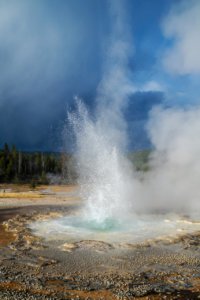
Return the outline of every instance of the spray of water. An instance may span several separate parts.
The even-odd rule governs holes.
[[[186,212],[199,208],[200,193],[199,189],[200,167],[199,161],[200,145],[199,139],[200,133],[200,108],[174,109],[155,108],[151,111],[147,127],[150,140],[154,148],[150,160],[150,171],[144,174],[141,181],[124,155],[127,144],[126,123],[123,117],[123,110],[127,104],[129,96],[134,90],[130,77],[128,65],[130,55],[133,51],[130,46],[130,38],[125,23],[124,12],[121,6],[122,1],[112,1],[111,10],[113,28],[111,34],[111,43],[105,60],[104,75],[99,85],[96,100],[96,113],[91,117],[81,101],[78,101],[77,113],[68,115],[76,137],[76,157],[78,164],[79,182],[82,197],[85,201],[85,215],[99,224],[106,224],[110,220],[122,220],[127,217],[130,211],[140,212],[161,211]]]
[[[131,191],[133,186],[132,177],[132,170],[129,163],[124,157],[120,146],[103,128],[99,119],[96,121],[90,119],[82,103],[79,103],[78,108],[78,114],[72,115],[70,117],[75,131],[77,144],[76,159],[78,163],[79,183],[81,190],[81,196],[85,201],[85,215],[90,219],[100,224],[105,224],[113,219],[121,219],[121,216],[126,215],[130,207],[129,195],[132,195]]]
[[[127,145],[126,128],[126,123],[123,117],[123,110],[127,104],[129,95],[135,90],[130,80],[130,75],[128,65],[132,51],[125,20],[124,11],[122,5],[122,1],[110,1],[110,9],[113,27],[111,31],[110,45],[105,59],[104,74],[97,91],[95,116],[91,118],[82,102],[78,99],[77,109],[77,113],[68,115],[75,134],[76,144],[76,158],[78,163],[79,183],[81,190],[81,195],[86,204],[85,210],[87,217],[95,221],[100,224],[104,224],[113,218],[117,220],[119,216],[126,215],[129,209],[131,191],[133,188],[133,174],[129,163],[124,154]]]

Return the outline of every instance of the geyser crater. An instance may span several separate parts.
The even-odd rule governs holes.
[[[84,219],[80,213],[78,214],[70,215],[66,215],[59,218],[41,221],[37,221],[29,225],[33,232],[35,234],[44,238],[48,241],[55,241],[71,243],[79,242],[85,240],[100,241],[117,245],[118,244],[143,244],[147,242],[152,242],[158,240],[173,240],[186,234],[191,234],[200,230],[200,224],[194,216],[186,217],[176,214],[147,214],[137,215],[135,214],[125,220],[116,220],[111,218],[106,220],[102,223],[99,223],[94,220]]]

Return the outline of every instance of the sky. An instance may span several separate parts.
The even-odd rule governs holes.
[[[124,27],[127,31],[130,39],[132,55],[128,59],[131,81],[134,88],[129,98],[128,106],[124,112],[128,127],[128,132],[130,140],[130,149],[140,149],[148,147],[148,142],[145,132],[145,125],[152,107],[161,104],[167,107],[185,107],[199,105],[200,81],[200,0],[192,0],[99,0],[0,0],[0,148],[6,142],[10,145],[14,144],[21,150],[61,151],[62,147],[62,133],[68,110],[73,110],[75,103],[74,96],[80,96],[92,111],[96,104],[95,96],[102,77],[107,48],[112,35],[113,18],[110,14],[109,4],[114,1],[120,1],[126,16]]]

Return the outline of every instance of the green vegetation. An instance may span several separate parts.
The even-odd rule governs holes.
[[[3,148],[0,152],[0,183],[29,183],[33,189],[38,184],[47,184],[51,181],[59,181],[64,180],[67,184],[75,180],[75,174],[72,168],[72,158],[70,155],[58,153],[29,152],[22,152],[17,150],[15,146],[9,147],[6,143]]]
[[[9,147],[6,143],[3,148],[0,152],[0,183],[29,183],[31,188],[33,189],[39,184],[58,183],[75,183],[77,177],[75,169],[76,163],[75,165],[74,159],[71,155],[64,153],[26,152],[18,151],[15,146]],[[133,164],[135,170],[144,172],[149,170],[149,160],[150,150],[144,150],[142,151],[133,152],[128,154],[128,157]]]

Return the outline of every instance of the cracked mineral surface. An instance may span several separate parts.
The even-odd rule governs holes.
[[[31,222],[58,217],[60,215],[72,213],[80,204],[74,193],[75,188],[71,187],[68,193],[59,193],[59,187],[50,192],[50,186],[46,192],[37,191],[45,197],[36,199],[9,199],[7,206],[0,203],[0,219],[1,223],[0,232],[0,299],[101,299],[200,299],[200,232],[187,234],[171,241],[160,241],[138,245],[129,244],[117,245],[101,241],[83,240],[73,243],[57,241],[49,241],[35,235],[28,226]]]

